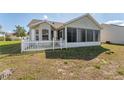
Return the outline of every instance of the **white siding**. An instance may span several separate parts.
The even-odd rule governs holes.
[[[48,29],[49,31],[49,40],[51,40],[51,26],[47,23],[42,23],[39,27],[39,29],[42,33],[42,29]],[[39,36],[42,37],[42,35]]]
[[[41,24],[40,24],[39,28],[42,29],[51,29],[51,26],[47,23],[43,23]]]
[[[30,36],[31,34],[31,40],[34,41],[35,41],[35,30],[32,29],[31,32]]]
[[[87,17],[85,17],[83,18],[73,22],[66,25],[68,27],[74,27],[79,28],[92,29],[99,30],[99,27],[94,23],[96,22],[94,22],[90,19]]]
[[[31,30],[31,36],[33,41],[35,41],[35,30],[39,30],[39,38],[41,42],[42,40],[42,29],[48,29],[49,31],[49,40],[51,40],[51,26],[50,25],[46,23],[43,23],[41,24],[37,27],[36,28]]]
[[[102,27],[103,28],[101,32],[101,41],[103,42],[110,41],[111,43],[124,44],[124,27],[117,26],[113,25],[109,25],[106,24],[102,25]]]

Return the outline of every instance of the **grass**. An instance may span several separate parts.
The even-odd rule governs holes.
[[[96,64],[93,66],[97,69],[100,69],[101,67],[101,65],[100,64]]]
[[[120,66],[119,67],[117,71],[118,74],[123,75],[124,75],[124,67]]]
[[[0,53],[5,54],[13,54],[20,53],[20,41],[8,41],[4,42],[0,41]]]
[[[59,50],[51,50],[35,52],[21,53],[20,52],[20,42],[18,41],[11,41],[9,42],[0,42],[0,72],[4,71],[6,69],[11,68],[15,68],[15,72],[9,77],[6,79],[12,79],[21,80],[25,79],[26,80],[39,79],[37,80],[56,79],[63,79],[61,80],[68,79],[89,79],[87,80],[96,79],[124,79],[124,61],[123,63],[124,57],[124,47],[123,45],[105,44],[101,45],[103,46],[75,48],[74,48]]]
[[[89,60],[93,59],[99,55],[100,54],[106,51],[107,51],[109,50],[100,46],[93,46],[95,47],[90,47],[76,48],[72,48],[60,50],[57,50],[53,51],[49,50],[45,51],[46,55],[46,58],[55,59],[59,59],[57,58],[64,59],[80,59]]]

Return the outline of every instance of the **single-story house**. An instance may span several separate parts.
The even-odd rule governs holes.
[[[65,48],[77,47],[90,46],[96,46],[100,45],[100,33],[101,27],[97,21],[89,14],[85,14],[85,15],[75,18],[69,21],[64,23],[60,22],[57,22],[45,20],[40,20],[34,19],[28,24],[29,30],[30,28],[28,40],[25,40],[25,38],[22,42],[22,51],[30,51],[35,50],[33,51],[40,50],[48,49]]]
[[[124,26],[120,26],[112,24],[102,24],[101,27],[102,27],[101,34],[101,42],[106,42],[118,44],[124,44]]]

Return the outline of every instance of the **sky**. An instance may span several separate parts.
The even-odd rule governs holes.
[[[8,32],[12,32],[15,28],[15,25],[19,25],[23,26],[28,32],[28,28],[27,26],[29,22],[33,19],[49,20],[54,21],[62,22],[66,22],[70,20],[79,16],[83,15],[83,13],[0,13],[0,25],[2,25],[2,26],[4,30],[4,31]],[[114,24],[124,26],[124,13],[91,13],[91,14],[96,20],[97,21],[101,24],[101,23]]]

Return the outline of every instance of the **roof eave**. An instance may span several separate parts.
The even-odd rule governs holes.
[[[84,15],[73,19],[65,23],[62,27],[63,27],[73,22],[85,17],[89,17],[98,27],[99,29],[103,29],[102,28],[98,22],[88,13]]]

